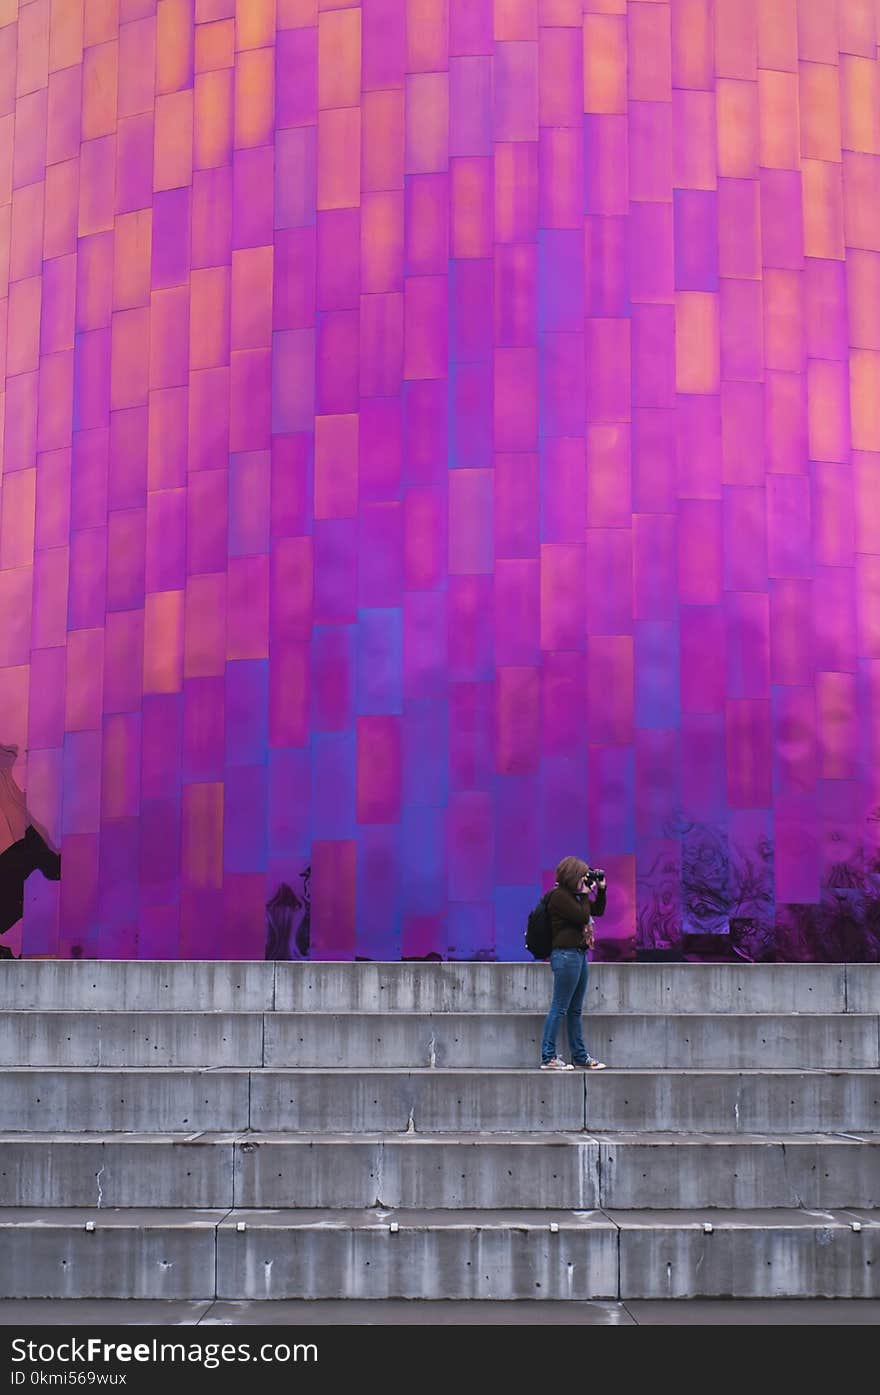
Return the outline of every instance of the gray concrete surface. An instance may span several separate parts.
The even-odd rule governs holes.
[[[0,1297],[134,1298],[199,1299],[481,1298],[502,1301],[525,1299],[750,1298],[812,1297],[877,1298],[876,1272],[880,1259],[880,1224],[872,1211],[777,1210],[636,1212],[607,1210],[475,1211],[325,1211],[33,1211],[0,1211],[0,1244],[5,1262],[0,1275]]]
[[[87,1011],[346,1011],[543,1012],[548,994],[551,970],[543,964],[424,962],[391,963],[148,961],[61,961],[37,960],[4,961],[0,982],[0,1008]],[[877,1012],[880,1008],[880,966],[867,964],[592,963],[585,1010],[653,1012]]]
[[[313,1298],[482,1298],[500,1300],[540,1297],[557,1299],[617,1297],[617,1229],[602,1212],[550,1213],[559,1229],[552,1233],[547,1212],[284,1212],[234,1212],[218,1226],[217,1298],[291,1298],[308,1294]]]
[[[413,1129],[418,1132],[548,1130],[718,1132],[811,1132],[880,1130],[880,1071],[639,1071],[611,1070],[587,1074],[505,1070],[478,1072],[446,1070],[376,1071],[352,1070],[255,1071],[252,1076],[251,1127],[261,1131],[330,1132]]]
[[[877,1206],[880,1199],[880,1135],[865,1135],[862,1140],[824,1135],[793,1135],[783,1138],[658,1134],[574,1134],[314,1136],[249,1134],[151,1135],[0,1135],[0,1206],[62,1207],[66,1206],[133,1207],[367,1208],[378,1204],[402,1208],[533,1208],[548,1205],[576,1209],[597,1206],[634,1209]]]
[[[277,964],[275,1009],[282,1011],[369,1011],[373,1010],[513,1012],[546,1010],[551,970],[544,964],[439,963],[367,964]],[[847,974],[858,977],[865,966],[800,965],[592,963],[584,1010],[655,1012],[754,1012],[758,1011],[845,1012]],[[878,1011],[877,1000],[862,1011]]]
[[[828,1135],[730,1136],[617,1133],[597,1136],[600,1150],[600,1205],[613,1209],[687,1209],[704,1207],[737,1209],[811,1207],[835,1208],[880,1206],[880,1135],[864,1135],[861,1140]]]
[[[109,1326],[136,1325],[170,1327],[179,1325],[308,1327],[419,1325],[456,1326],[479,1325],[596,1325],[785,1325],[880,1326],[880,1300],[632,1300],[624,1302],[509,1301],[325,1300],[177,1302],[157,1300],[48,1300],[6,1299],[0,1307],[0,1326]]]
[[[353,1139],[342,1142],[329,1138],[317,1144],[296,1137],[277,1143],[257,1135],[236,1150],[236,1206],[241,1207],[371,1207],[470,1209],[589,1208],[599,1205],[599,1144],[582,1133],[493,1138],[465,1133],[450,1139],[415,1134],[365,1143]]]
[[[352,1066],[384,1069],[429,1066],[456,1068],[531,1068],[540,1062],[543,1015],[520,1013],[340,1013],[76,1012],[0,1011],[0,1066],[208,1067],[293,1067]],[[827,1069],[879,1068],[880,1064],[880,1017],[876,1014],[650,1014],[595,1012],[584,1018],[584,1036],[591,1053],[620,1068],[690,1068],[753,1069],[768,1065],[796,1069],[818,1064]],[[563,1028],[557,1043],[565,1051],[567,1038]]]
[[[26,960],[5,961],[0,978],[0,1009],[50,1009],[88,1012],[188,1010],[215,1011],[270,1011],[274,1008],[275,963],[255,961],[226,961]]]
[[[754,1069],[772,1062],[775,1068],[800,1068],[818,1063],[827,1068],[877,1068],[880,1064],[880,1018],[877,1014],[795,1015],[774,1014],[726,1015],[610,1013],[596,1012],[584,1016],[584,1036],[589,1052],[617,1068],[688,1068],[697,1063],[703,1068]],[[457,1068],[530,1068],[540,1063],[543,1014],[410,1014],[385,1012],[372,1014],[282,1013],[266,1016],[264,1064],[270,1067],[346,1065],[380,1068],[422,1066]],[[563,1029],[557,1043],[565,1050],[566,1036]]]
[[[880,1132],[880,1070],[794,1071],[611,1070],[595,1073],[549,1073],[536,1070],[271,1070],[217,1069],[8,1068],[0,1073],[0,1132],[186,1132],[252,1129],[262,1132],[330,1133],[397,1132],[621,1131],[739,1133]]]
[[[214,1277],[216,1230],[225,1212],[206,1210],[133,1210],[101,1211],[73,1208],[48,1212],[24,1207],[0,1211],[0,1252],[4,1257],[0,1273],[0,1297],[67,1298],[93,1298],[206,1299],[215,1297]]]
[[[644,1212],[607,1211],[620,1230],[620,1293],[630,1298],[745,1297],[750,1298],[811,1297],[877,1298],[877,1273],[880,1257],[880,1223],[865,1212],[755,1210],[732,1213],[707,1210],[700,1212],[655,1212],[646,1226]],[[862,1228],[853,1230],[855,1220]]]
[[[0,1207],[133,1207],[230,1208],[234,1203],[234,1135],[220,1136],[200,1134],[67,1134],[0,1134]]]
[[[612,1067],[601,1074],[547,1074],[535,1069],[550,971],[536,964],[169,964],[7,961],[0,975],[0,1294],[37,1301],[162,1301],[175,1322],[252,1322],[265,1301],[369,1301],[363,1321],[412,1321],[410,1302],[435,1298],[439,1307],[493,1298],[491,1312],[539,1295],[553,1301],[527,1305],[598,1322],[637,1322],[620,1297],[645,1302],[644,1321],[676,1321],[678,1296],[879,1298],[880,1011],[878,965],[595,965],[590,976],[587,1044]],[[410,1296],[382,1318],[382,1299]]]
[[[265,1071],[252,1073],[251,1126],[258,1131],[322,1132],[399,1131],[438,1132],[536,1130],[544,1131],[579,1130],[584,1127],[584,1079],[582,1073],[543,1073],[538,1070],[479,1072],[461,1070],[381,1071],[341,1070]]]
[[[846,965],[846,1010],[854,1012],[875,1012],[880,1010],[880,964]]]
[[[245,1071],[198,1069],[111,1070],[90,1068],[23,1069],[7,1068],[0,1073],[0,1131],[83,1132],[129,1131],[186,1132],[222,1129],[232,1130],[248,1128],[249,1073]]]
[[[265,1015],[258,1013],[162,1012],[142,1011],[41,1012],[35,1011],[0,1011],[0,1066],[210,1067],[219,1066],[241,1067],[262,1065]]]

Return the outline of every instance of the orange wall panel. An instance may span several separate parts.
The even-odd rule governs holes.
[[[585,15],[583,34],[584,111],[588,113],[605,114],[625,113],[627,100],[627,70],[626,21],[615,14]]]
[[[359,104],[361,85],[361,8],[326,11],[319,16],[318,29],[318,103],[320,108],[353,107]]]
[[[194,40],[193,11],[193,0],[159,0],[157,8],[157,57],[156,90],[159,95],[184,89],[191,84],[192,78]]]
[[[274,48],[261,48],[238,53],[235,69],[235,106],[234,143],[236,148],[250,147],[270,144],[272,140],[275,111],[275,67]]]
[[[155,134],[153,188],[155,192],[186,186],[192,182],[194,117],[193,94],[191,90],[182,90],[157,97],[155,109]]]
[[[698,292],[678,292],[675,298],[676,362],[676,388],[681,393],[711,393],[719,391],[720,383],[719,310],[717,294]]]

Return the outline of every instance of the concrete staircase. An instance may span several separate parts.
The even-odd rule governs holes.
[[[551,973],[544,965],[467,963],[194,963],[10,961],[0,970],[0,1297],[187,1299],[377,1298],[616,1299],[703,1297],[880,1297],[880,965],[597,964],[591,969],[585,1037],[590,1050],[610,1064],[606,1072],[551,1074],[536,1070]]]

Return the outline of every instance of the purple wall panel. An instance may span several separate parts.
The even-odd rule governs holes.
[[[312,747],[312,776],[311,799],[313,826],[322,840],[343,840],[354,834],[356,805],[356,735],[352,733],[315,734]]]
[[[497,250],[494,269],[495,319],[495,341],[498,346],[507,347],[532,344],[536,341],[538,318],[538,262],[539,247],[527,241],[513,241],[508,245],[502,245]]]
[[[223,777],[225,738],[225,717],[223,707],[224,684],[222,676],[194,678],[186,682],[182,744],[182,779],[186,785],[220,781]]]
[[[375,715],[401,712],[403,705],[402,682],[402,628],[399,608],[387,608],[360,611],[361,624],[357,636],[357,691],[356,704],[358,713]]]
[[[721,824],[727,807],[725,721],[724,714],[704,713],[683,713],[681,723],[681,781],[682,809],[686,817],[715,825]]]
[[[588,477],[584,465],[584,451],[582,439],[575,437],[552,437],[544,440],[541,455],[541,538],[547,543],[576,543],[581,540],[587,525],[587,492],[593,479],[593,472]]]
[[[447,599],[445,593],[424,591],[407,593],[404,598],[403,611],[403,690],[405,699],[433,698],[438,699],[445,698],[448,679]]]
[[[770,705],[766,700],[731,698],[726,704],[727,797],[731,808],[750,809],[770,806],[772,795],[772,763]]]
[[[402,799],[406,806],[445,807],[449,786],[449,723],[445,704],[435,700],[406,701],[402,718]]]
[[[33,685],[28,712],[28,747],[30,751],[58,749],[63,745],[64,727],[66,658],[64,648],[58,647],[31,651],[31,676]]]
[[[536,773],[539,763],[540,737],[540,693],[539,672],[537,667],[498,667],[496,683],[496,719],[495,724],[496,744],[495,767],[499,775],[522,775]]]
[[[856,603],[857,599],[854,570],[850,567],[822,567],[816,566],[813,599],[814,651],[817,668],[840,673],[854,673],[856,668],[857,635],[856,630]]]
[[[541,861],[540,856],[539,777],[534,775],[499,777],[494,787],[498,805],[498,821],[496,828],[494,878],[496,882],[505,885],[532,885],[539,881]]]
[[[631,745],[634,737],[634,683],[633,676],[634,648],[631,636],[591,637],[588,643],[588,673],[587,688],[588,710],[587,735],[591,743]]]
[[[725,693],[726,658],[726,630],[724,614],[718,606],[686,606],[680,610],[680,676],[682,712],[687,713],[718,713],[723,710]]]
[[[677,730],[637,730],[635,742],[635,829],[638,840],[660,837],[668,820],[670,805],[678,806],[680,800],[679,785],[679,735]]]
[[[773,699],[773,780],[776,799],[809,795],[815,791],[818,772],[816,734],[816,696],[813,687],[781,686],[775,689]]]
[[[586,660],[584,655],[563,652],[545,654],[542,672],[543,681],[542,700],[543,732],[543,746],[548,756],[561,756],[568,750],[573,750],[579,741],[583,743],[586,712]]]
[[[393,824],[365,826],[360,830],[357,847],[357,886],[369,890],[362,912],[358,916],[356,936],[356,948],[358,955],[368,959],[385,959],[389,957],[389,926],[399,925],[400,911],[400,889],[398,872],[401,856],[399,822]],[[400,948],[396,935],[391,945],[398,955]]]
[[[635,715],[637,730],[661,729],[671,726],[673,717],[681,710],[686,710],[679,670],[682,647],[682,636],[675,622],[657,621],[637,621],[634,626],[635,655],[634,682]],[[682,632],[687,611],[682,609]]]
[[[721,598],[723,564],[722,519],[722,507],[714,500],[682,500],[679,509],[678,558],[678,589],[680,602],[686,605],[717,605]]]
[[[464,574],[449,577],[447,589],[448,611],[448,673],[451,681],[491,681],[494,658],[494,614],[492,577],[488,575]]]
[[[451,365],[450,402],[450,467],[477,469],[488,465],[492,451],[492,372],[490,362]]]
[[[551,867],[559,860],[557,851],[560,846],[574,847],[583,846],[586,840],[590,800],[587,791],[587,753],[585,745],[581,744],[579,751],[570,749],[566,754],[547,756],[542,763],[541,819],[542,831],[541,857],[543,867]]]

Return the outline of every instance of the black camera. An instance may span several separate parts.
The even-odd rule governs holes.
[[[586,875],[587,889],[591,889],[601,881],[606,879],[606,875],[604,869],[598,868],[592,868]]]

